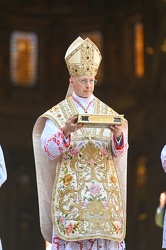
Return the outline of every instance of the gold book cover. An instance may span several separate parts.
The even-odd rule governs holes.
[[[103,127],[105,128],[109,126],[110,125],[116,125],[114,124],[121,125],[123,123],[123,119],[124,115],[111,115],[93,114],[78,114],[78,123],[86,124],[84,125],[87,127],[96,127],[100,128]]]

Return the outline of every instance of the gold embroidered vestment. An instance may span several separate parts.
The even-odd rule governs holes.
[[[61,238],[65,240],[72,241],[94,238],[102,238],[115,241],[120,242],[125,238],[126,224],[126,180],[122,181],[126,178],[126,167],[119,167],[118,160],[114,158],[112,151],[112,135],[110,130],[105,128],[82,128],[71,135],[71,141],[69,149],[58,158],[52,194],[52,220],[55,232]],[[69,97],[45,113],[42,117],[51,119],[56,125],[59,128],[63,126],[68,118],[78,113],[72,98]],[[94,113],[99,114],[118,114],[105,104],[95,97],[94,106]],[[121,158],[120,165],[123,163]],[[40,219],[44,218],[43,214]],[[54,161],[51,161],[52,166]],[[125,166],[126,156],[124,165]],[[40,198],[39,205],[40,207]]]

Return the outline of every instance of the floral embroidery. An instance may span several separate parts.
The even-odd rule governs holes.
[[[59,107],[56,106],[52,107],[49,111],[52,113],[56,113],[54,112],[58,111],[58,108]]]
[[[88,203],[87,201],[83,201],[82,204],[83,207],[85,207],[89,204]]]
[[[69,235],[71,234],[73,229],[73,226],[70,222],[67,226],[66,224],[65,231],[66,229],[66,234]]]
[[[115,185],[116,183],[116,179],[112,174],[110,177],[110,181]]]
[[[105,142],[96,143],[93,141],[83,142],[79,143],[73,142],[63,156],[62,156],[60,168],[58,168],[57,176],[60,175],[56,180],[56,194],[54,194],[55,199],[54,208],[55,214],[53,215],[55,223],[55,227],[63,239],[81,239],[84,235],[88,233],[89,237],[94,235],[96,229],[101,236],[105,235],[109,239],[122,239],[124,232],[124,227],[125,225],[124,220],[123,207],[121,199],[120,189],[114,165],[114,163],[110,157],[112,157],[110,151],[107,150],[110,147],[109,142],[103,143]]]
[[[62,225],[61,226],[63,229],[64,233],[68,235],[68,236],[76,231],[77,231],[79,224],[79,222],[77,223],[72,224],[71,222],[67,224],[66,222],[66,218],[62,216],[61,215],[58,219],[58,223]]]
[[[92,158],[90,161],[90,165],[94,165],[95,163],[95,162]]]
[[[67,174],[63,179],[63,183],[65,186],[69,186],[72,181],[73,177],[69,174]]]
[[[100,186],[96,184],[92,184],[89,188],[90,193],[93,195],[99,194],[101,190],[101,187]]]
[[[70,160],[69,159],[71,160],[75,155],[79,154],[79,148],[77,147],[73,147],[73,145],[70,145],[68,152],[67,150],[64,156],[65,161],[66,160]]]
[[[83,196],[83,202],[84,200],[83,205],[84,207],[88,207],[86,206],[91,202],[95,201],[96,200],[103,202],[106,204],[106,197],[104,193],[103,192],[101,185],[94,182],[93,182],[88,186],[87,184],[86,187],[85,192]]]
[[[112,223],[115,229],[115,231],[117,234],[120,233],[122,228],[120,222],[119,221],[115,221]]]
[[[63,224],[67,223],[66,222],[66,221],[65,217],[61,216],[58,218],[60,223]]]
[[[72,148],[70,151],[72,157],[73,156],[77,154],[78,154],[79,151],[77,147],[75,147],[76,148]]]
[[[60,199],[62,207],[67,210],[60,212],[58,210],[53,222],[59,222],[59,229],[64,231],[64,235],[72,234],[77,227],[74,222],[80,219],[74,216],[72,221],[69,216],[74,214],[74,211],[78,211],[78,216],[79,214],[78,208],[84,213],[84,208],[88,207],[88,205],[94,201],[99,201],[102,206],[109,211],[114,211],[110,214],[115,218],[110,220],[111,229],[108,233],[116,236],[114,232],[120,230],[117,220],[122,226],[122,232],[124,226],[123,215],[120,213],[115,219],[116,211],[115,214],[117,199],[119,203],[119,207],[121,207],[121,199],[119,195],[116,195],[119,183],[117,179],[117,183],[115,185],[113,163],[110,164],[110,172],[104,181],[105,170],[109,169],[105,160],[104,164],[100,164],[100,160],[103,163],[103,159],[112,160],[112,148],[114,157],[121,156],[124,152],[126,148],[121,149],[117,149],[114,141],[108,148],[109,140],[108,144],[102,141],[103,142],[99,142],[100,153],[98,155],[98,161],[95,159],[93,153],[86,163],[78,164],[78,161],[74,161],[74,164],[71,169],[69,162],[76,156],[79,156],[82,160],[86,154],[80,152],[81,147],[79,144],[71,146],[68,145],[68,149],[66,152],[63,142],[58,146],[59,155],[60,157],[60,146],[63,154],[61,163],[61,169],[63,169],[59,177],[60,182],[57,185],[57,195],[54,196],[56,205]],[[54,233],[53,238],[54,245],[52,249],[57,250],[70,248],[74,250],[76,249],[83,250],[102,249],[109,250],[107,249],[125,250],[125,245],[112,240],[92,239],[81,241],[65,241],[58,237]],[[64,110],[67,115],[73,114],[66,104],[68,102],[64,101],[57,107]],[[105,110],[105,106],[101,102],[100,107],[101,113],[109,113],[109,110]],[[62,125],[65,121],[62,113],[62,117],[58,118],[58,124]],[[84,188],[81,194],[82,201],[77,194],[80,193],[76,190],[82,189],[83,185],[82,184],[84,180]],[[106,195],[104,196],[105,191],[111,194],[112,199],[105,199]],[[50,153],[55,159],[55,150],[50,151]],[[77,208],[78,201],[81,206]],[[103,186],[99,193],[100,185]],[[77,178],[74,171],[77,170]],[[122,220],[118,220],[121,216]],[[94,213],[95,217],[98,214]],[[115,180],[117,177],[115,173]],[[99,203],[92,203],[98,205]],[[69,183],[69,185],[64,185]]]
[[[102,148],[101,151],[104,156],[108,156],[109,153],[106,148]]]

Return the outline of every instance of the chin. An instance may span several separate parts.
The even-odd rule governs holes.
[[[84,97],[86,97],[86,98],[90,96],[92,93],[84,93]]]

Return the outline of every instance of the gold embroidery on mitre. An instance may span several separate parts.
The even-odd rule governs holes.
[[[66,53],[65,58],[65,59],[69,73],[72,76],[76,76],[91,75],[95,76],[96,75],[102,58],[99,50],[95,44],[88,38],[87,37],[84,41],[83,39],[79,37],[72,43]]]
[[[119,182],[113,159],[110,152],[108,143],[91,141],[87,143],[83,141],[79,143],[75,141],[66,152],[63,156],[58,166],[56,178],[53,190],[52,215],[54,228],[58,236],[65,240],[73,241],[76,240],[80,240],[92,238],[103,238],[111,240],[121,241],[124,239],[125,231],[125,218]]]

